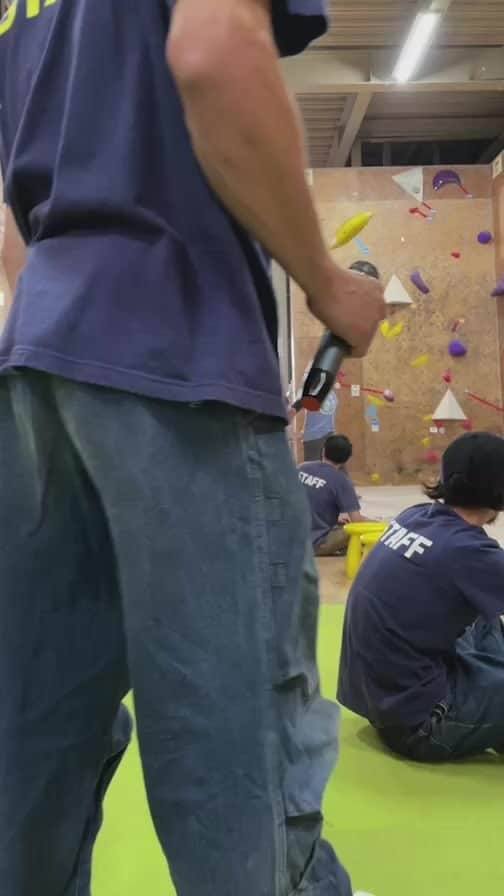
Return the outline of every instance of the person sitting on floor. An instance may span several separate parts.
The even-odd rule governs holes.
[[[345,552],[348,542],[348,537],[344,530],[340,520],[343,514],[349,522],[361,522],[365,520],[360,511],[359,500],[352,482],[345,467],[352,455],[352,444],[346,436],[333,434],[325,440],[322,461],[304,463],[298,467],[299,477],[307,492],[312,516],[312,541],[317,556],[336,556]]]
[[[500,617],[504,612],[504,551],[482,528],[495,521],[504,507],[504,440],[489,433],[471,433],[454,440],[443,456],[441,482],[425,494],[435,501],[414,506],[397,517],[364,563],[351,589],[345,617],[338,692],[339,703],[370,721],[390,750],[417,761],[436,762],[476,755],[490,749],[504,753],[504,629]]]

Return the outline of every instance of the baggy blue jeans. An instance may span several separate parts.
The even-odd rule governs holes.
[[[329,845],[321,839],[321,799],[337,755],[337,707],[321,698],[315,657],[318,609],[318,587],[309,540],[309,516],[281,424],[221,404],[185,405],[151,400],[21,370],[0,381],[0,896],[89,896],[92,848],[101,823],[101,800],[132,734],[130,720],[120,700],[133,687],[141,752],[151,813],[179,896],[351,896],[350,881]]]

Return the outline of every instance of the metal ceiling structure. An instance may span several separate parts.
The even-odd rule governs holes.
[[[499,137],[504,138],[504,0],[441,0],[446,11],[433,46],[415,80],[406,85],[393,83],[391,76],[403,42],[420,7],[418,0],[330,0],[331,26],[327,35],[302,56],[283,63],[287,82],[296,95],[307,130],[311,167],[344,166],[352,155],[355,164],[360,164],[362,142],[448,141],[466,139],[495,140],[495,155],[499,148]]]

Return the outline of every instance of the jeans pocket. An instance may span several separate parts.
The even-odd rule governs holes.
[[[284,782],[284,800],[286,819],[287,869],[289,887],[288,892],[293,895],[308,892],[320,874],[319,862],[323,863],[323,850],[320,841],[322,826],[322,805],[324,793],[338,757],[338,741],[339,707],[324,699],[318,693],[300,707],[293,722],[289,727],[286,742],[286,772]]]

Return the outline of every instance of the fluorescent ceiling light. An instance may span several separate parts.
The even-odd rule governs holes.
[[[413,24],[393,74],[394,79],[400,83],[404,83],[410,80],[430,46],[435,31],[441,20],[441,13],[427,12],[418,15]]]

